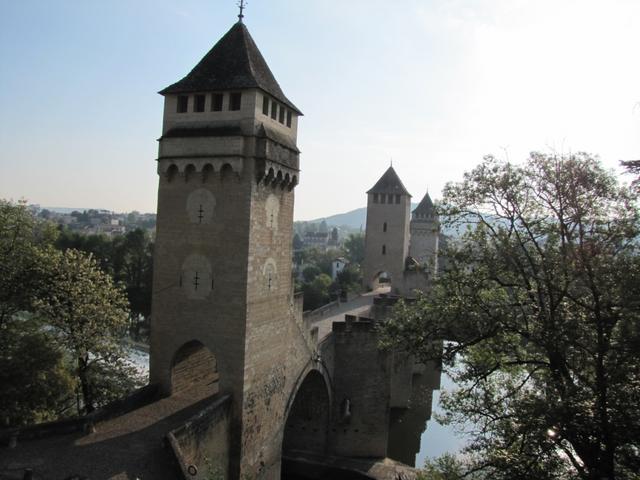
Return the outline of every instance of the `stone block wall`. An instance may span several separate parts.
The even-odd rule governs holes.
[[[170,432],[166,438],[185,480],[205,480],[219,475],[223,478],[234,478],[229,472],[230,462],[232,402],[230,396],[224,396],[211,405],[205,408],[180,427]]]
[[[389,419],[390,376],[390,360],[388,354],[379,350],[377,346],[378,339],[372,321],[368,320],[355,321],[348,317],[346,322],[335,322],[333,326],[334,358],[334,396],[331,427],[329,434],[329,453],[342,456],[365,457],[386,457]]]

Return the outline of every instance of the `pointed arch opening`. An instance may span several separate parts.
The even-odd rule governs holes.
[[[311,370],[306,376],[295,393],[294,399],[288,414],[285,426],[282,450],[284,456],[290,455],[298,451],[322,454],[326,453],[329,427],[330,411],[330,400],[328,388],[323,375],[316,370]]]
[[[371,287],[373,290],[383,287],[390,287],[392,283],[392,278],[390,273],[386,271],[378,271],[372,280]]]
[[[166,171],[165,175],[167,182],[170,182],[178,175],[179,171],[177,165],[173,164],[171,164]]]
[[[193,178],[196,173],[196,169],[195,165],[191,164],[190,164],[186,166],[184,175],[185,179],[185,181],[189,181],[192,177]]]
[[[172,361],[171,370],[171,395],[184,394],[195,389],[212,394],[217,393],[219,377],[216,359],[214,355],[207,347],[197,340],[192,340],[182,345],[175,353]]]

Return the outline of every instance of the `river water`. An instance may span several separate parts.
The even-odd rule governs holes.
[[[460,451],[466,443],[462,435],[457,433],[453,427],[440,425],[435,419],[435,415],[444,413],[439,403],[441,391],[445,389],[452,390],[455,386],[451,378],[445,374],[441,374],[439,369],[433,366],[426,366],[421,373],[414,375],[413,380],[413,388],[408,408],[404,409],[392,409],[391,413],[388,450],[388,456],[411,466],[422,467],[426,459],[437,457],[447,452],[454,454]]]
[[[413,389],[408,409],[392,409],[390,423],[388,453],[389,457],[411,466],[422,467],[426,459],[436,457],[448,452],[454,454],[461,450],[466,442],[451,426],[442,426],[435,421],[434,414],[443,413],[439,404],[440,394],[443,389],[451,390],[456,386],[448,375],[441,375],[439,368],[428,366],[413,377]],[[148,375],[149,363],[148,353],[131,348],[128,356],[131,363],[142,375]]]

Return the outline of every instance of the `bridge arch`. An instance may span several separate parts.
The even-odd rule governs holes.
[[[295,451],[302,451],[321,454],[327,453],[329,427],[331,408],[331,390],[324,374],[315,368],[307,370],[292,392],[287,406],[282,445],[282,454],[286,455]]]
[[[371,281],[371,288],[375,290],[376,289],[383,286],[391,286],[392,282],[392,276],[388,271],[380,270],[374,275]]]
[[[183,393],[194,388],[204,389],[205,388],[212,389],[214,394],[218,392],[218,381],[219,377],[217,367],[217,361],[215,355],[203,344],[195,339],[187,342],[177,349],[173,357],[171,364],[171,395]]]

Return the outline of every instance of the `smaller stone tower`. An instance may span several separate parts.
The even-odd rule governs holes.
[[[396,290],[402,286],[406,259],[409,253],[410,215],[411,196],[402,183],[392,166],[391,166],[368,192],[366,233],[365,238],[365,258],[363,268],[363,281],[366,288],[373,289],[377,287],[380,280],[386,279],[391,282],[392,289]]]
[[[423,265],[426,265],[435,275],[438,267],[438,253],[440,228],[439,217],[436,211],[432,200],[427,192],[417,207],[412,211],[412,218],[410,226],[410,247],[409,252],[410,256]]]

